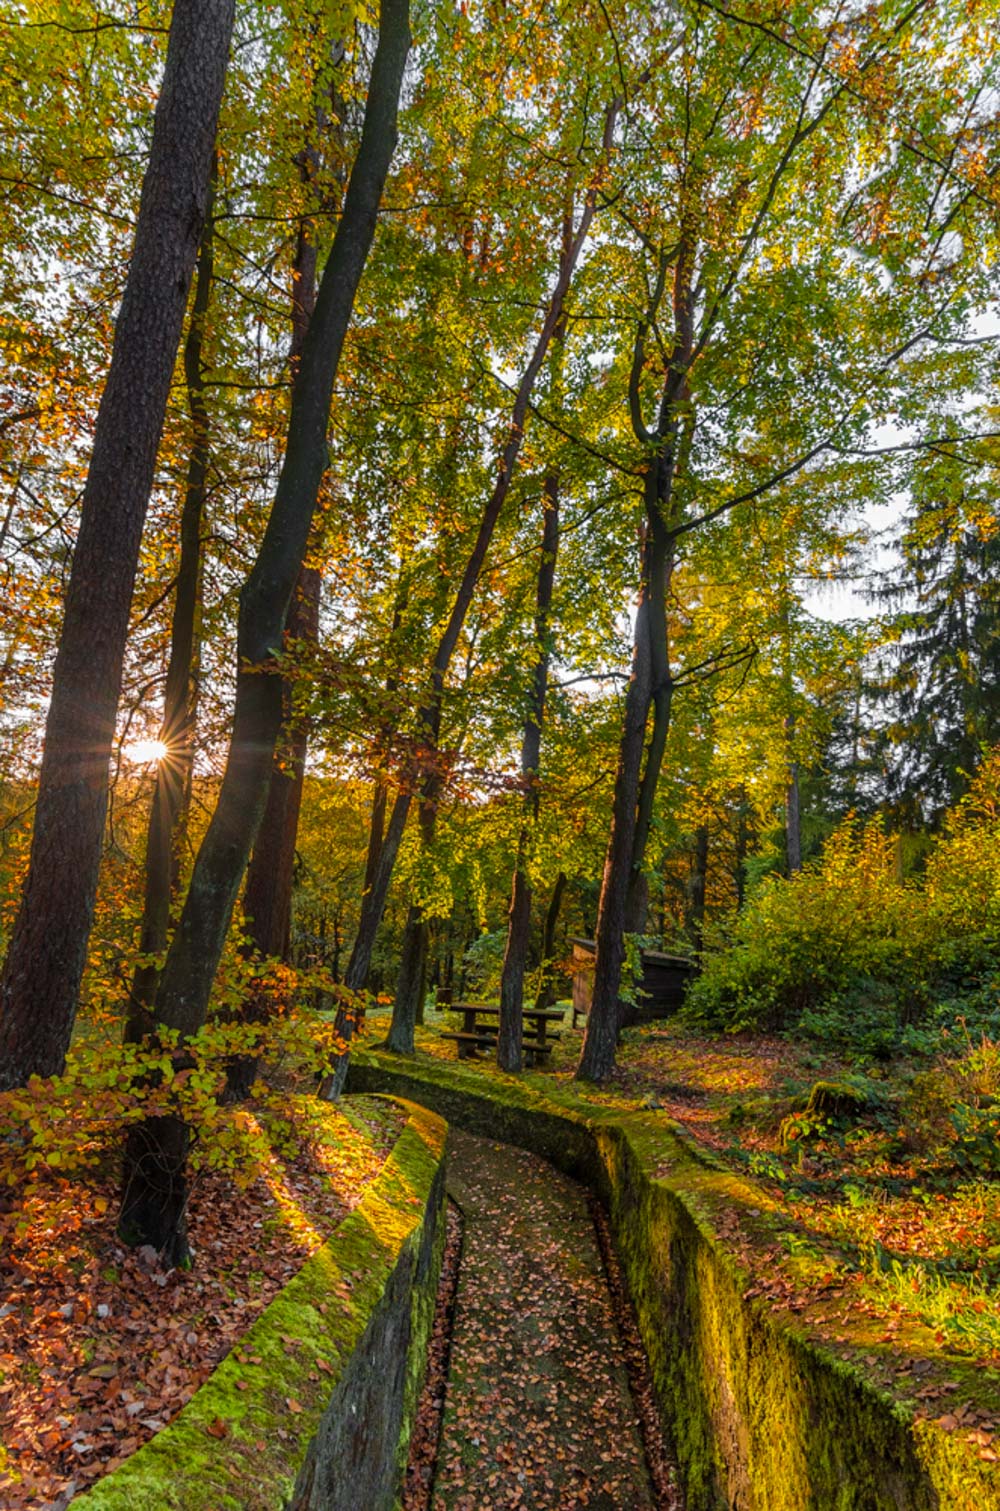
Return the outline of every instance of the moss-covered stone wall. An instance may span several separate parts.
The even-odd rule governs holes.
[[[674,1444],[690,1511],[981,1511],[1000,1506],[1000,1465],[982,1461],[962,1437],[915,1418],[906,1403],[877,1388],[856,1366],[751,1295],[750,1281],[720,1235],[728,1209],[754,1210],[762,1194],[680,1136],[661,1114],[596,1109],[555,1083],[545,1094],[529,1083],[486,1076],[459,1065],[369,1055],[354,1062],[349,1085],[363,1091],[394,1091],[435,1109],[458,1127],[528,1147],[592,1186],[606,1203],[650,1362],[666,1429]]]
[[[398,1497],[430,1337],[444,1237],[444,1122],[424,1106],[408,1106],[408,1121],[380,1173],[357,1206],[248,1330],[240,1347],[221,1364],[176,1418],[117,1470],[73,1503],[88,1511],[392,1511]]]

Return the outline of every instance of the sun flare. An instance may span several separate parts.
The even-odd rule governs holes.
[[[140,740],[123,747],[123,754],[126,760],[133,764],[142,764],[159,763],[168,753],[168,746],[160,740]]]

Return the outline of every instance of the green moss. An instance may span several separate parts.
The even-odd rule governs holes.
[[[416,1258],[428,1233],[442,1229],[444,1123],[423,1107],[411,1106],[407,1123],[382,1170],[361,1201],[260,1316],[242,1340],[168,1427],[75,1503],[86,1511],[268,1511],[288,1504],[308,1448],[394,1273],[403,1260],[419,1272],[424,1294],[414,1297],[407,1397],[399,1454],[405,1454],[431,1323],[440,1249],[439,1236],[421,1278]],[[226,1435],[212,1435],[220,1423]]]
[[[756,1295],[756,1286],[721,1233],[736,1229],[742,1242],[762,1249],[795,1230],[765,1191],[701,1152],[659,1113],[598,1106],[541,1077],[508,1078],[449,1063],[368,1054],[352,1065],[351,1086],[361,1090],[393,1090],[433,1107],[462,1128],[529,1147],[593,1186],[605,1200],[645,1343],[666,1427],[674,1443],[690,1511],[921,1511],[981,1511],[1000,1502],[1000,1465],[979,1460],[977,1447],[927,1421],[916,1420],[913,1401],[875,1382],[877,1370],[891,1378],[902,1349],[857,1336],[867,1349],[865,1367],[809,1334],[801,1319],[779,1313]],[[981,1387],[975,1373],[948,1360],[948,1373],[970,1397]]]

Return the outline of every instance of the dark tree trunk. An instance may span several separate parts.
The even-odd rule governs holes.
[[[537,786],[551,647],[549,642],[552,600],[559,538],[559,479],[552,473],[545,480],[543,532],[537,585],[534,633],[536,657],[528,714],[525,722],[521,753],[521,779],[525,790],[515,866],[513,876],[507,938],[500,986],[500,1013],[497,1053],[498,1066],[513,1073],[522,1069],[523,987],[530,936],[532,891],[526,864],[532,829],[537,821],[539,803]]]
[[[427,944],[427,925],[420,907],[411,906],[408,913],[401,952],[399,971],[395,991],[395,1005],[386,1045],[391,1052],[408,1055],[414,1054],[414,1032],[425,987]]]
[[[190,286],[208,202],[212,156],[233,24],[234,0],[175,0],[162,87],[156,110],[127,283],[117,322],[108,380],[100,403],[53,680],[28,873],[0,984],[0,1088],[23,1084],[31,1074],[52,1075],[62,1070],[72,1030],[92,919],[106,811],[108,765],[114,733],[130,608],[143,525]]]
[[[737,801],[735,844],[735,874],[734,879],[737,901],[737,911],[741,910],[744,906],[746,891],[746,863],[750,839],[748,815],[748,806],[745,788],[741,787],[738,792]]]
[[[202,536],[209,461],[210,425],[203,384],[204,335],[214,270],[214,227],[209,210],[198,260],[193,304],[184,352],[185,383],[192,426],[192,442],[180,529],[181,545],[171,626],[171,636],[160,739],[168,753],[158,762],[147,835],[144,903],[139,949],[146,959],[135,971],[126,1015],[125,1036],[127,1042],[139,1042],[152,1028],[151,1008],[158,978],[158,964],[147,957],[159,956],[167,946],[171,906],[179,883],[180,861],[190,802],[199,678],[199,625],[202,603]]]
[[[363,888],[363,896],[371,890],[377,872],[379,859],[385,835],[385,824],[389,792],[388,782],[384,774],[380,772],[375,777],[372,795],[372,804]]]
[[[197,1032],[205,1021],[210,994],[240,885],[266,801],[275,747],[282,724],[281,679],[272,665],[273,649],[280,645],[290,601],[301,568],[327,458],[327,429],[335,377],[358,286],[375,232],[382,192],[396,142],[399,95],[410,44],[407,0],[381,0],[378,43],[373,62],[361,140],[294,384],[286,450],[273,506],[258,555],[241,595],[237,637],[238,676],[232,738],[217,805],[196,860],[188,895],[165,962],[155,1003],[157,1020],[185,1038]],[[129,1174],[130,1190],[141,1184],[134,1159]]]
[[[288,960],[295,853],[307,747],[307,731],[293,722],[291,681],[286,681],[283,693],[288,739],[281,763],[273,768],[267,801],[249,865],[243,903],[250,947],[255,958]],[[288,638],[314,644],[318,638],[320,574],[316,568],[302,568],[285,626]]]
[[[709,830],[706,825],[701,825],[696,832],[692,871],[690,880],[688,928],[696,956],[701,956],[703,943],[706,897],[707,872],[710,840]]]
[[[130,1245],[149,1244],[156,1249],[167,1268],[185,1264],[189,1257],[186,1235],[186,1212],[188,1197],[186,1166],[190,1137],[188,1128],[180,1118],[169,1114],[150,1118],[132,1127],[127,1138],[125,1175],[118,1229],[121,1239]]]
[[[307,750],[307,731],[300,725],[289,724],[287,746],[282,764],[273,767],[266,804],[249,865],[243,903],[250,953],[256,960],[289,959],[295,856]],[[287,619],[285,633],[289,638],[315,644],[318,639],[321,576],[317,568],[302,568]],[[239,1055],[229,1063],[225,1099],[235,1101],[246,1098],[256,1077],[258,1058],[253,1055]],[[250,1023],[265,1023],[273,1010],[270,995],[263,985],[253,982],[241,1009],[241,1020]],[[293,684],[285,678],[282,697],[287,722],[293,718]]]
[[[257,959],[288,959],[295,853],[307,749],[306,728],[293,724],[294,682],[289,678],[282,679],[282,703],[288,734],[288,747],[273,765],[267,800],[248,868],[242,909],[248,924],[248,952]],[[291,366],[293,383],[297,377],[306,335],[316,302],[317,256],[311,225],[306,220],[300,225],[293,271]],[[321,577],[318,569],[302,566],[289,608],[284,630],[285,638],[314,645],[318,642]],[[227,1101],[246,1099],[256,1077],[258,1061],[255,1055],[238,1055],[229,1064],[225,1094]],[[261,983],[253,982],[241,1009],[242,1020],[253,1024],[266,1022],[271,1010],[271,999]]]
[[[565,872],[558,872],[545,916],[541,949],[540,987],[534,1004],[537,1010],[551,1008],[557,1000],[555,973],[552,967],[556,952],[556,931],[567,879]]]
[[[639,388],[648,329],[653,325],[664,291],[668,264],[664,259],[645,320],[637,332],[629,390],[631,418],[637,440],[653,452],[645,466],[644,493],[646,524],[641,596],[636,625],[632,673],[628,688],[613,803],[612,822],[597,917],[594,989],[576,1077],[601,1083],[612,1074],[620,1022],[619,995],[629,913],[629,890],[641,869],[670,718],[671,688],[667,650],[666,594],[672,565],[674,484],[691,421],[682,422],[678,408],[688,397],[687,369],[693,348],[692,243],[685,234],[675,254],[673,299],[676,346],[664,385],[655,429],[648,430],[642,421]],[[642,778],[645,733],[651,704],[655,706],[654,727],[646,762],[646,778]]]
[[[650,650],[651,661],[653,725],[645,756],[637,806],[626,908],[626,932],[643,934],[648,910],[648,884],[644,869],[646,852],[653,819],[655,800],[669,732],[673,690],[669,664],[666,609],[666,594],[669,588],[673,565],[669,542],[664,540],[663,560],[654,548],[651,571],[657,573],[662,586],[662,603],[656,602],[656,593],[652,593],[652,634]]]
[[[623,729],[614,790],[611,829],[598,908],[593,998],[588,1016],[577,1078],[598,1081],[606,1080],[613,1068],[619,1028],[618,994],[625,955],[626,909],[640,781],[640,772],[650,698],[649,611],[648,593],[644,591],[637,615],[632,671],[626,695]]]

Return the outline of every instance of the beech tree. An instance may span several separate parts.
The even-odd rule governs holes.
[[[377,44],[372,64],[362,132],[335,235],[323,272],[294,384],[284,459],[275,498],[255,563],[241,595],[237,648],[238,674],[229,754],[215,810],[199,850],[181,915],[166,957],[153,1008],[157,1025],[189,1038],[205,1021],[211,991],[236,899],[267,798],[275,746],[282,724],[282,680],[274,661],[303,559],[328,455],[327,428],[335,378],[358,287],[375,233],[381,198],[396,143],[399,97],[410,44],[408,0],[382,0]],[[165,1115],[138,1125],[129,1139],[120,1226],[132,1241],[149,1242],[175,1264],[187,1254],[185,1232],[187,1128],[179,1118]]]
[[[853,16],[819,31],[808,48],[787,47],[784,35],[710,13],[684,29],[677,90],[648,128],[675,167],[661,198],[647,180],[648,197],[616,208],[644,258],[645,287],[629,356],[624,360],[627,413],[640,448],[645,534],[632,670],[624,711],[614,810],[598,914],[594,996],[578,1073],[583,1079],[605,1080],[613,1068],[619,1018],[618,995],[630,918],[629,889],[641,874],[650,807],[662,764],[671,700],[666,607],[671,574],[686,537],[744,503],[763,500],[818,458],[861,437],[869,395],[877,388],[887,404],[903,358],[928,335],[943,339],[961,313],[960,279],[939,270],[932,281],[952,282],[948,294],[932,293],[925,269],[938,264],[944,228],[967,212],[971,191],[961,182],[942,198],[946,178],[898,147],[899,138],[868,97],[872,82],[893,68],[927,7],[919,0],[897,14]],[[939,233],[927,239],[894,229],[891,287],[875,292],[842,240],[848,227],[856,237],[867,194],[883,206],[887,177],[897,177],[909,211],[923,194]],[[847,121],[884,163],[884,172],[850,200],[854,161]],[[770,124],[766,139],[721,124],[767,99]],[[876,256],[884,255],[886,223],[865,224]],[[779,404],[786,445],[776,453],[775,374],[781,375]],[[839,72],[828,65],[846,49],[852,61]],[[778,237],[799,250],[785,257],[776,251]],[[660,315],[668,288],[672,299],[668,323]],[[850,206],[838,223],[835,207],[845,200]],[[914,247],[909,265],[901,245]]]
[[[119,312],[111,363],[98,414],[56,661],[34,820],[31,857],[21,903],[0,978],[0,1088],[20,1084],[33,1074],[54,1074],[62,1068],[74,1020],[97,884],[107,798],[107,778],[136,565],[162,426],[209,195],[210,171],[234,17],[234,0],[175,0],[165,63],[124,298]]]

